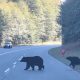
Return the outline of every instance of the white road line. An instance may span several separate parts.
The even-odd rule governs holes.
[[[18,64],[17,63],[16,60],[13,64],[14,65]]]
[[[16,60],[13,64],[13,68],[15,68],[17,63]]]
[[[21,60],[23,56],[21,56],[18,60],[20,61]]]
[[[6,73],[10,71],[10,68],[7,68],[4,72]]]
[[[6,54],[14,52],[16,52],[29,49],[31,48],[27,48],[27,49],[15,50],[13,51],[5,52],[1,54],[0,55],[0,56]]]

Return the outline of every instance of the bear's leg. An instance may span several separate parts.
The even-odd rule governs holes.
[[[42,67],[44,70],[44,65]]]
[[[38,70],[44,69],[44,65],[37,66],[40,68]]]
[[[41,70],[42,68],[40,66],[38,70]]]
[[[30,65],[26,64],[26,68],[23,70],[26,70],[30,68]]]
[[[34,65],[31,65],[32,69],[33,71],[34,69]]]
[[[71,66],[73,64],[71,63],[68,65]]]
[[[76,65],[72,64],[74,70],[75,67],[75,66]]]
[[[73,63],[71,63],[68,65],[73,67],[73,70],[75,68],[75,64]]]
[[[38,66],[38,70],[41,70],[42,68],[42,66]]]

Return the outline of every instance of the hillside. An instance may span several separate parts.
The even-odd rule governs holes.
[[[57,0],[45,0],[47,1],[41,0],[0,0],[0,44],[3,44],[5,40],[9,39],[10,40],[15,44],[25,44],[30,43],[41,42],[41,41],[43,42],[49,40],[55,41],[53,40],[59,40],[60,38],[60,34],[59,36],[60,31],[60,27],[57,23],[56,21],[57,17],[59,14],[59,1]]]

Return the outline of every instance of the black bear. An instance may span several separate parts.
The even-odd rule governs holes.
[[[30,68],[31,67],[33,71],[34,69],[35,68],[33,67],[38,66],[38,70],[40,70],[44,69],[43,60],[40,56],[35,56],[31,57],[23,57],[20,62],[26,62],[26,68],[23,70],[26,70]]]
[[[67,59],[72,62],[69,64],[70,67],[71,65],[74,69],[76,65],[80,65],[80,59],[79,58],[74,56],[75,57],[70,57],[72,56],[65,58]]]

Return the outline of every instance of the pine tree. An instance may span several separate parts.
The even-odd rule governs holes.
[[[80,4],[79,6],[80,2],[79,0],[75,1],[76,0],[66,0],[66,2],[62,5],[61,6],[61,16],[59,17],[59,21],[62,26],[62,34],[63,44],[71,43],[72,42],[76,42],[80,40],[80,14],[79,16],[80,12]]]

